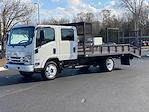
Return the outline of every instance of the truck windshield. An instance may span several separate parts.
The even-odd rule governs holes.
[[[36,28],[32,27],[23,27],[19,28],[15,28],[11,30],[8,42],[10,42],[7,44],[14,46],[26,46],[32,43],[32,42],[34,35],[34,29]]]

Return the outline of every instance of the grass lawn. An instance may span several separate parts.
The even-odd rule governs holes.
[[[6,59],[0,59],[0,67],[2,67],[5,63],[6,65]]]

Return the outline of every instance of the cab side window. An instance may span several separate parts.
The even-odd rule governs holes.
[[[52,41],[55,41],[55,32],[53,28],[38,28],[37,30],[36,43],[36,47],[40,47],[38,46],[46,44]],[[41,43],[40,32],[43,31],[44,33],[44,41],[42,42]]]
[[[61,36],[62,40],[63,41],[74,41],[74,30],[72,29],[61,29],[61,34],[62,38]]]

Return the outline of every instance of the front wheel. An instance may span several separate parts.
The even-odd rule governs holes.
[[[104,71],[109,72],[113,71],[115,64],[113,59],[112,58],[108,58],[104,61],[105,62],[101,64],[103,65],[100,65],[101,70]]]
[[[19,71],[22,76],[26,78],[30,78],[33,74],[33,72],[27,72]]]
[[[47,80],[51,80],[55,79],[57,75],[59,70],[58,71],[58,67],[56,63],[52,61],[48,62],[47,62],[44,68],[44,69],[41,74],[44,79]]]

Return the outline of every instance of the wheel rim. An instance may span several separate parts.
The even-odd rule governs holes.
[[[106,66],[109,71],[112,71],[114,67],[114,63],[112,59],[107,59],[106,62]]]
[[[55,77],[57,73],[57,69],[56,65],[52,64],[49,64],[46,69],[45,73],[47,78],[50,79],[56,78]]]

